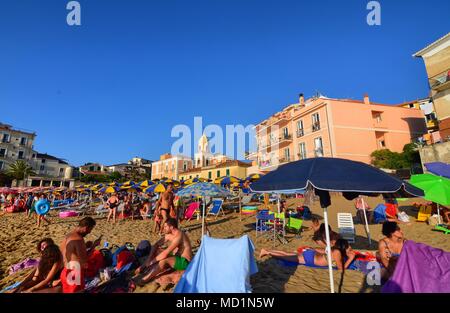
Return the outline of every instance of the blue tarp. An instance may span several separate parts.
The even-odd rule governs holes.
[[[441,176],[448,178],[450,178],[450,164],[448,164],[441,162],[432,162],[430,163],[426,163],[424,164],[428,171],[436,175]]]
[[[252,291],[250,283],[250,276],[258,272],[258,269],[254,257],[254,246],[249,237],[246,235],[238,239],[220,239],[203,236],[202,242],[198,251],[175,288],[175,293],[248,293]]]

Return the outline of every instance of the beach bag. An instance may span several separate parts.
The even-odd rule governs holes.
[[[428,224],[431,226],[435,226],[439,224],[439,216],[436,214],[431,216],[428,219]]]
[[[104,265],[105,267],[109,267],[112,266],[112,254],[111,250],[107,249],[108,248],[104,248],[99,250],[102,254],[103,255]]]
[[[408,215],[404,212],[400,212],[399,214],[398,212],[398,219],[403,222],[409,222],[410,220]]]
[[[151,250],[151,243],[147,240],[141,240],[143,241],[139,242],[138,246],[137,246],[135,254],[137,258],[140,258],[149,255]]]

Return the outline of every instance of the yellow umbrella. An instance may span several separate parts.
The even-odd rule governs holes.
[[[139,186],[144,187],[148,187],[154,184],[154,182],[150,180],[146,180],[138,184]]]
[[[153,185],[149,187],[147,187],[144,191],[146,192],[161,193],[166,191],[166,189],[164,185],[162,184],[158,184],[157,186]]]

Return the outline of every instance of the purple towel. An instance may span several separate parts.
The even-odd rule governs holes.
[[[11,275],[19,271],[29,268],[33,268],[38,266],[39,262],[39,260],[38,259],[34,259],[28,258],[23,261],[10,267],[9,275]]]
[[[450,253],[427,245],[409,240],[405,242],[393,275],[382,288],[382,293],[446,293],[450,292]]]

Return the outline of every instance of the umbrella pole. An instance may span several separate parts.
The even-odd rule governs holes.
[[[370,247],[371,243],[370,230],[368,224],[366,213],[366,208],[365,203],[363,198],[361,197],[363,209],[365,222],[366,232],[368,237],[369,245]]]
[[[441,224],[440,208],[440,207],[439,203],[438,205],[437,203],[437,208],[438,220],[438,224]]]
[[[328,267],[329,273],[330,285],[331,293],[334,293],[334,282],[332,265],[331,252],[330,234],[329,231],[328,216],[327,209],[325,206],[324,211],[325,231],[326,236],[326,240],[327,248],[326,246],[327,256]]]
[[[206,202],[204,195],[203,197],[203,209],[202,216],[203,214],[202,219],[202,239],[204,235],[205,217],[205,200]]]
[[[242,193],[241,195],[241,191],[239,188],[239,207],[240,221],[242,221],[242,208],[241,201],[242,199],[241,200]]]

